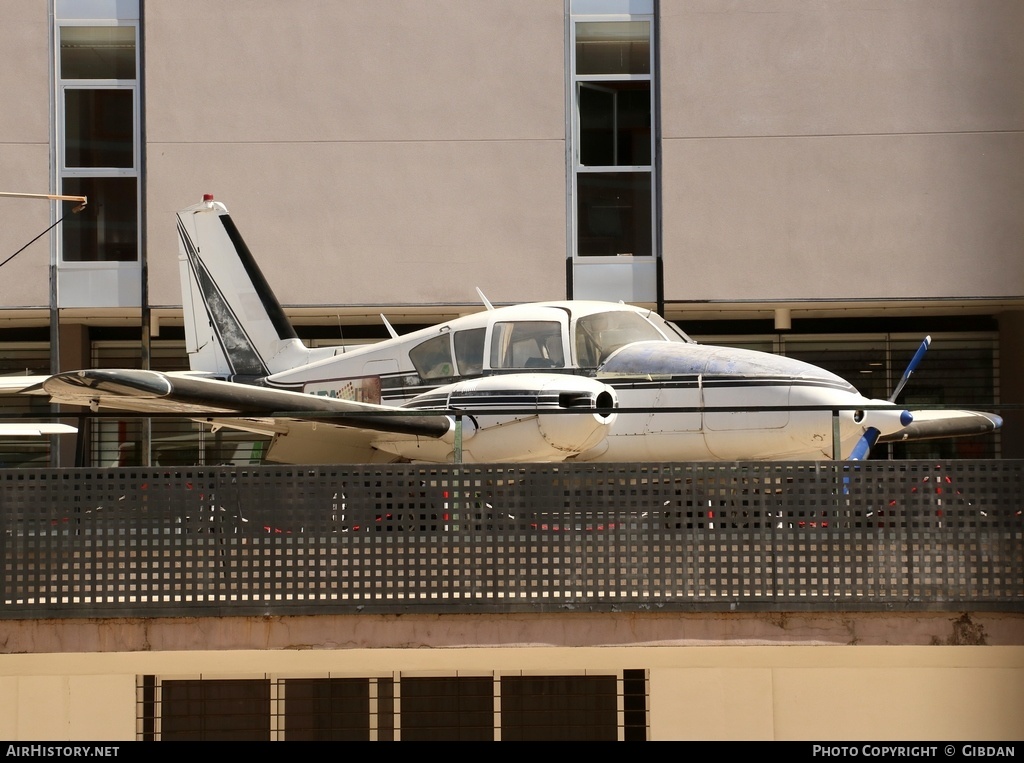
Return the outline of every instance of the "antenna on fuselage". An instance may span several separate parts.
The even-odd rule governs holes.
[[[490,301],[487,298],[479,287],[476,287],[476,291],[485,306],[487,310],[494,310],[494,308]]]
[[[391,337],[391,338],[395,339],[399,338],[399,335],[390,323],[383,313],[381,313],[380,316]]]

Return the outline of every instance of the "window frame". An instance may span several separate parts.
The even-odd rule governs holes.
[[[570,256],[572,260],[594,261],[599,255],[580,254],[579,176],[589,174],[648,174],[649,180],[650,252],[633,255],[645,260],[652,260],[658,256],[659,249],[657,223],[658,193],[656,115],[658,107],[655,72],[656,60],[656,31],[655,14],[651,13],[602,13],[570,12],[568,20],[567,44],[568,48],[569,107],[570,171],[569,236]],[[584,165],[581,161],[581,133],[580,92],[587,87],[609,89],[605,83],[617,83],[622,82],[649,82],[650,104],[650,165]],[[577,27],[578,23],[609,22],[627,22],[644,21],[648,23],[649,39],[649,59],[648,72],[644,74],[577,74]],[[618,145],[617,134],[614,145]]]
[[[131,259],[70,260],[65,258],[65,243],[62,225],[56,229],[56,263],[61,270],[118,269],[138,270],[142,256],[141,223],[142,219],[141,166],[141,81],[140,70],[141,24],[138,18],[110,19],[56,18],[53,25],[54,45],[54,94],[55,186],[62,193],[67,180],[78,179],[130,178],[135,180],[135,257]],[[74,90],[127,90],[132,92],[132,132],[131,167],[68,167],[67,162],[67,92]],[[61,46],[62,30],[69,28],[89,28],[94,27],[131,27],[134,31],[135,79],[99,78],[65,78],[61,66]]]

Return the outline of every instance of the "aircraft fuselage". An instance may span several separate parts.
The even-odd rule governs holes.
[[[491,379],[485,400],[493,407],[508,406],[535,383],[534,374],[590,377],[613,391],[618,411],[605,425],[605,436],[596,446],[571,454],[572,459],[592,461],[810,459],[833,458],[834,411],[838,412],[843,451],[864,433],[864,417],[893,419],[888,411],[859,414],[852,407],[889,405],[864,398],[849,383],[828,371],[790,358],[747,350],[696,344],[651,312],[626,305],[568,302],[495,309],[459,318],[449,323],[372,345],[354,348],[269,378],[268,383],[316,394],[344,397],[422,410],[457,410],[466,400],[452,396],[482,377]],[[466,413],[481,421],[486,416],[468,409]],[[472,458],[474,445],[469,440],[465,446]]]

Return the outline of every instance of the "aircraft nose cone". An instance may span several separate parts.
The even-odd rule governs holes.
[[[900,422],[902,426],[909,426],[913,421],[913,416],[910,411],[904,410],[900,416]]]

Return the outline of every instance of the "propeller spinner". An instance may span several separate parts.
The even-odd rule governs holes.
[[[869,456],[880,435],[880,430],[873,426],[868,426],[852,450],[847,460],[863,460]],[[908,365],[903,375],[888,400],[893,403],[901,392],[921,361],[930,346],[931,336],[926,336]],[[900,422],[902,426],[908,426],[913,420],[912,414],[905,410],[900,412]]]

